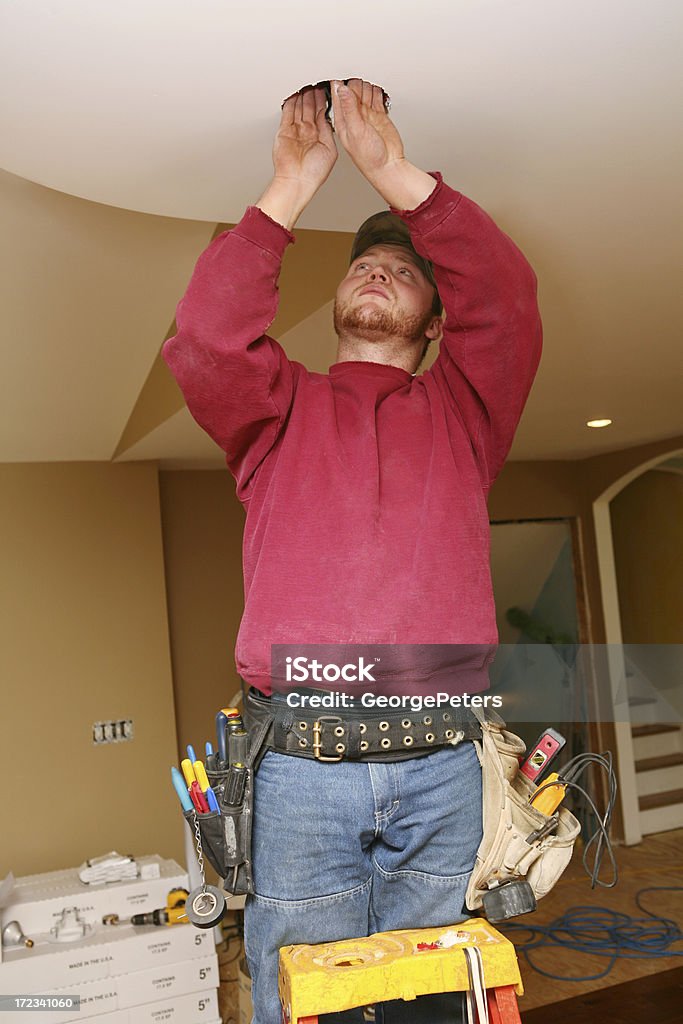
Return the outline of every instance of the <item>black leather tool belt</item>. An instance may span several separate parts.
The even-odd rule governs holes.
[[[423,756],[440,747],[456,744],[464,740],[481,739],[481,725],[468,709],[455,708],[424,709],[418,713],[406,710],[383,711],[341,708],[337,711],[290,708],[284,701],[265,697],[252,688],[247,692],[244,703],[245,723],[250,731],[270,716],[272,724],[265,741],[265,747],[290,755],[311,758],[324,762],[338,762],[343,760],[374,761],[402,760]]]

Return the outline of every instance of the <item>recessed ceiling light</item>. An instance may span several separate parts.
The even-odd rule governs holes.
[[[612,424],[612,419],[596,419],[594,420],[587,421],[586,426],[593,428],[601,428],[606,427]]]

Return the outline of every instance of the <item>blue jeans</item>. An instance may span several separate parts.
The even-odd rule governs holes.
[[[277,990],[278,950],[287,944],[327,942],[389,930],[455,924],[469,915],[464,905],[465,892],[482,834],[481,770],[473,742],[465,741],[454,747],[443,747],[424,757],[381,763],[340,762],[325,763],[267,751],[255,779],[252,857],[256,895],[247,898],[245,913],[245,948],[252,980],[253,1024],[280,1024],[281,1013]],[[460,995],[424,996],[409,1004],[398,1000],[383,1004],[377,1018],[387,1024],[427,1022],[438,1024],[460,1020]],[[321,1022],[362,1022],[361,1009],[322,1016]]]

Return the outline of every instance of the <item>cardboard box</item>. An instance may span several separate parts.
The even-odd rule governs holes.
[[[2,927],[11,920],[18,920],[25,935],[35,940],[37,935],[47,935],[65,908],[76,907],[83,920],[89,925],[101,924],[104,914],[117,914],[124,919],[134,914],[151,911],[166,905],[167,895],[172,888],[189,888],[187,873],[175,861],[154,855],[136,858],[139,865],[158,865],[160,878],[145,880],[139,878],[110,884],[88,885],[80,881],[77,868],[16,878],[7,904],[0,912],[0,920]]]
[[[107,927],[100,925],[99,929],[81,942],[60,944],[42,939],[31,950],[21,947],[7,949],[5,961],[0,966],[0,994],[33,993],[44,993],[56,988],[74,987],[82,983],[143,970],[157,965],[182,962],[195,958],[209,956],[215,952],[215,937],[212,930],[201,931],[189,924],[136,928],[130,925]]]
[[[238,981],[239,1003],[239,1016],[240,1024],[251,1024],[253,1013],[253,1008],[251,996],[251,980],[245,958],[240,959]]]
[[[99,1015],[95,1017],[85,1015],[85,1007],[78,1019],[83,1022],[88,1021],[97,1024],[221,1024],[220,1017],[215,1017],[218,1011],[217,994],[216,989],[186,994],[171,999],[167,999]],[[19,1013],[3,1014],[3,1024],[20,1024]],[[29,1020],[34,1019],[41,1024],[45,1019],[37,1010]],[[21,1015],[21,1021],[27,1021],[25,1010]]]
[[[211,956],[194,958],[184,963],[165,963],[156,967],[123,975],[114,976],[63,988],[54,988],[49,992],[42,991],[38,994],[65,998],[80,996],[80,1009],[41,1010],[39,1018],[41,1024],[67,1024],[113,1012],[137,1007],[141,1004],[172,1000],[188,993],[197,993],[217,988],[219,983],[218,959],[215,952]],[[25,1011],[6,1011],[3,1015],[2,1024],[25,1024]]]
[[[220,1017],[216,1018],[218,1012],[217,991],[213,989],[205,992],[191,993],[168,1000],[159,1001],[99,1016],[95,1018],[81,1018],[93,1021],[97,1024],[212,1024],[217,1019],[220,1024]]]

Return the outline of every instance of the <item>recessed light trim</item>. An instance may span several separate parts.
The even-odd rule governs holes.
[[[586,426],[592,428],[602,428],[611,425],[613,421],[610,419],[597,419],[593,420],[587,421]]]

